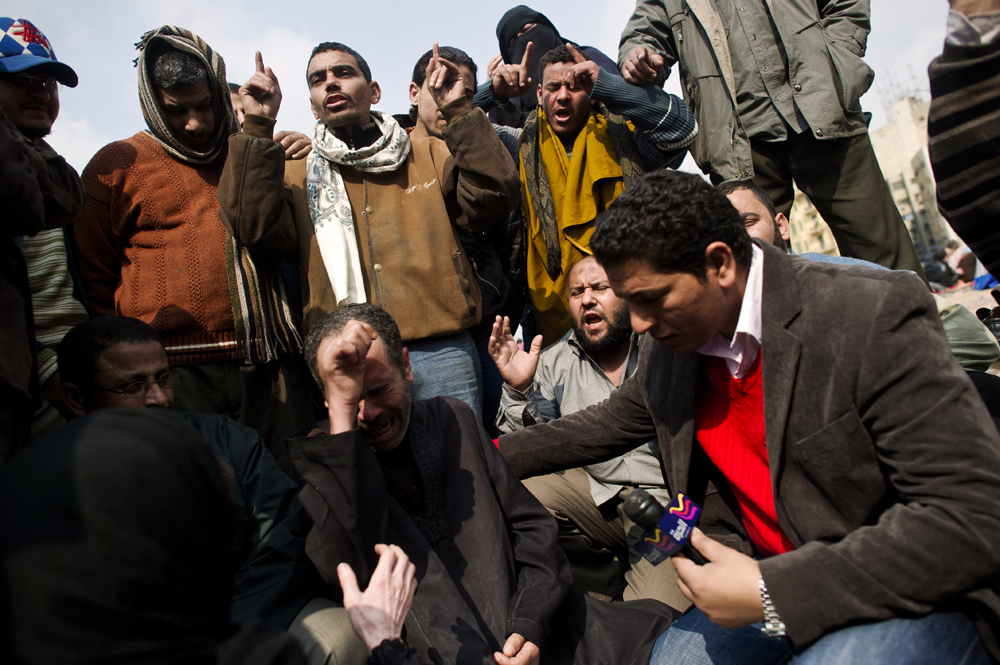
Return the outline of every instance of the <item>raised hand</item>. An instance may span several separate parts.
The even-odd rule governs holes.
[[[439,108],[459,98],[465,98],[466,92],[464,78],[460,70],[454,64],[440,56],[438,44],[434,43],[432,49],[432,57],[428,64],[426,71],[426,82],[432,98]]]
[[[506,384],[523,393],[532,383],[537,367],[543,338],[540,334],[534,338],[527,353],[520,349],[512,334],[509,317],[497,317],[492,329],[488,345],[488,351]]]
[[[285,149],[285,156],[286,160],[295,160],[305,158],[312,151],[311,139],[307,136],[299,132],[289,131],[279,131],[274,134],[273,140],[281,144]]]
[[[664,63],[664,57],[643,46],[638,46],[627,55],[622,72],[622,76],[629,83],[635,85],[641,85],[653,83]]]
[[[361,592],[353,569],[346,563],[338,564],[337,575],[343,591],[343,603],[355,631],[371,651],[387,639],[392,640],[400,637],[403,624],[411,606],[418,582],[414,579],[415,567],[402,549],[394,545],[376,544],[375,549],[380,558],[366,590]]]
[[[256,70],[249,80],[239,88],[240,97],[243,103],[245,113],[264,116],[272,119],[276,118],[281,103],[282,95],[277,78],[269,66],[265,69],[261,53],[257,51],[255,55],[256,65]]]
[[[566,46],[574,58],[575,63],[569,74],[572,88],[582,88],[589,96],[592,92],[599,73],[599,67],[595,62],[587,60],[572,44],[567,43]]]
[[[496,98],[506,99],[521,96],[531,90],[531,82],[528,72],[533,46],[533,42],[528,42],[522,61],[518,64],[505,64],[496,68],[492,76],[493,93]]]
[[[351,320],[344,327],[339,335],[325,339],[320,345],[317,354],[317,364],[321,382],[325,394],[330,420],[331,434],[337,434],[349,431],[356,427],[360,400],[362,393],[367,354],[378,335],[369,324],[356,320]]]
[[[490,59],[487,68],[486,77],[492,79],[495,72],[500,66],[503,62],[503,57],[501,54],[497,54]]]

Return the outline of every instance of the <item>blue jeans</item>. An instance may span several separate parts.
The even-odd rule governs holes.
[[[413,400],[423,400],[441,396],[448,396],[461,400],[470,406],[478,418],[482,420],[481,390],[482,383],[477,350],[468,331],[453,335],[414,341],[404,344],[408,350],[415,379],[411,386]]]
[[[785,638],[770,638],[761,633],[759,623],[735,630],[724,629],[712,623],[696,608],[676,622],[657,639],[649,665],[777,665],[781,664],[804,665],[990,665],[990,658],[972,622],[961,613],[934,613],[915,619],[898,618],[841,629],[825,636],[801,652],[794,654]]]

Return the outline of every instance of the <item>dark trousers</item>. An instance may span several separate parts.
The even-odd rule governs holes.
[[[753,181],[770,195],[778,212],[788,215],[794,200],[793,182],[810,200],[830,227],[842,255],[862,259],[893,269],[911,270],[926,280],[911,239],[882,174],[868,135],[819,141],[810,133],[792,134],[785,142],[752,141]]]
[[[206,414],[222,414],[259,432],[281,469],[292,478],[296,478],[284,440],[312,426],[317,421],[317,414],[309,390],[313,380],[300,356],[287,356],[282,359],[261,365],[249,365],[233,362],[173,367],[179,378],[174,389],[174,409]]]

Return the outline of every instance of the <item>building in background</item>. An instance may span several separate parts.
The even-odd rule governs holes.
[[[908,95],[892,105],[892,121],[869,134],[884,177],[912,238],[918,257],[923,257],[932,245],[942,245],[957,237],[937,211],[934,180],[927,148],[927,119],[929,103]],[[796,253],[817,252],[837,255],[838,251],[829,228],[804,194],[796,190],[795,201],[789,216],[791,227],[791,246]]]

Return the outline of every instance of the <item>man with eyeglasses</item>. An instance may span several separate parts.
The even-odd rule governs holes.
[[[0,199],[3,203],[4,229],[0,244],[0,346],[4,351],[0,356],[0,465],[28,443],[34,412],[43,393],[47,395],[59,382],[44,383],[55,371],[52,351],[36,352],[36,341],[49,326],[39,324],[32,311],[45,313],[62,312],[77,304],[83,319],[87,315],[73,298],[65,252],[58,255],[64,239],[61,228],[84,208],[84,192],[78,173],[44,141],[59,113],[59,83],[75,88],[79,78],[68,65],[58,61],[47,37],[28,20],[0,17]],[[59,282],[58,287],[44,292],[54,298],[40,302],[33,296],[38,276],[31,272],[38,265],[32,259],[39,251],[55,248],[47,269],[48,281]]]
[[[350,629],[346,610],[314,595],[321,582],[304,552],[305,539],[311,524],[305,516],[297,495],[299,488],[281,471],[258,432],[221,415],[204,415],[186,411],[172,412],[196,430],[208,442],[232,491],[235,532],[232,549],[233,589],[229,618],[239,625],[259,618],[267,627],[291,630],[309,651],[318,649],[300,624],[312,614],[324,611],[332,624],[339,618],[346,628],[335,635],[338,662],[364,662],[365,647]],[[63,393],[68,407],[77,417],[106,408],[171,409],[177,376],[169,365],[166,350],[156,330],[138,319],[119,316],[103,316],[78,324],[63,338],[58,351]]]

